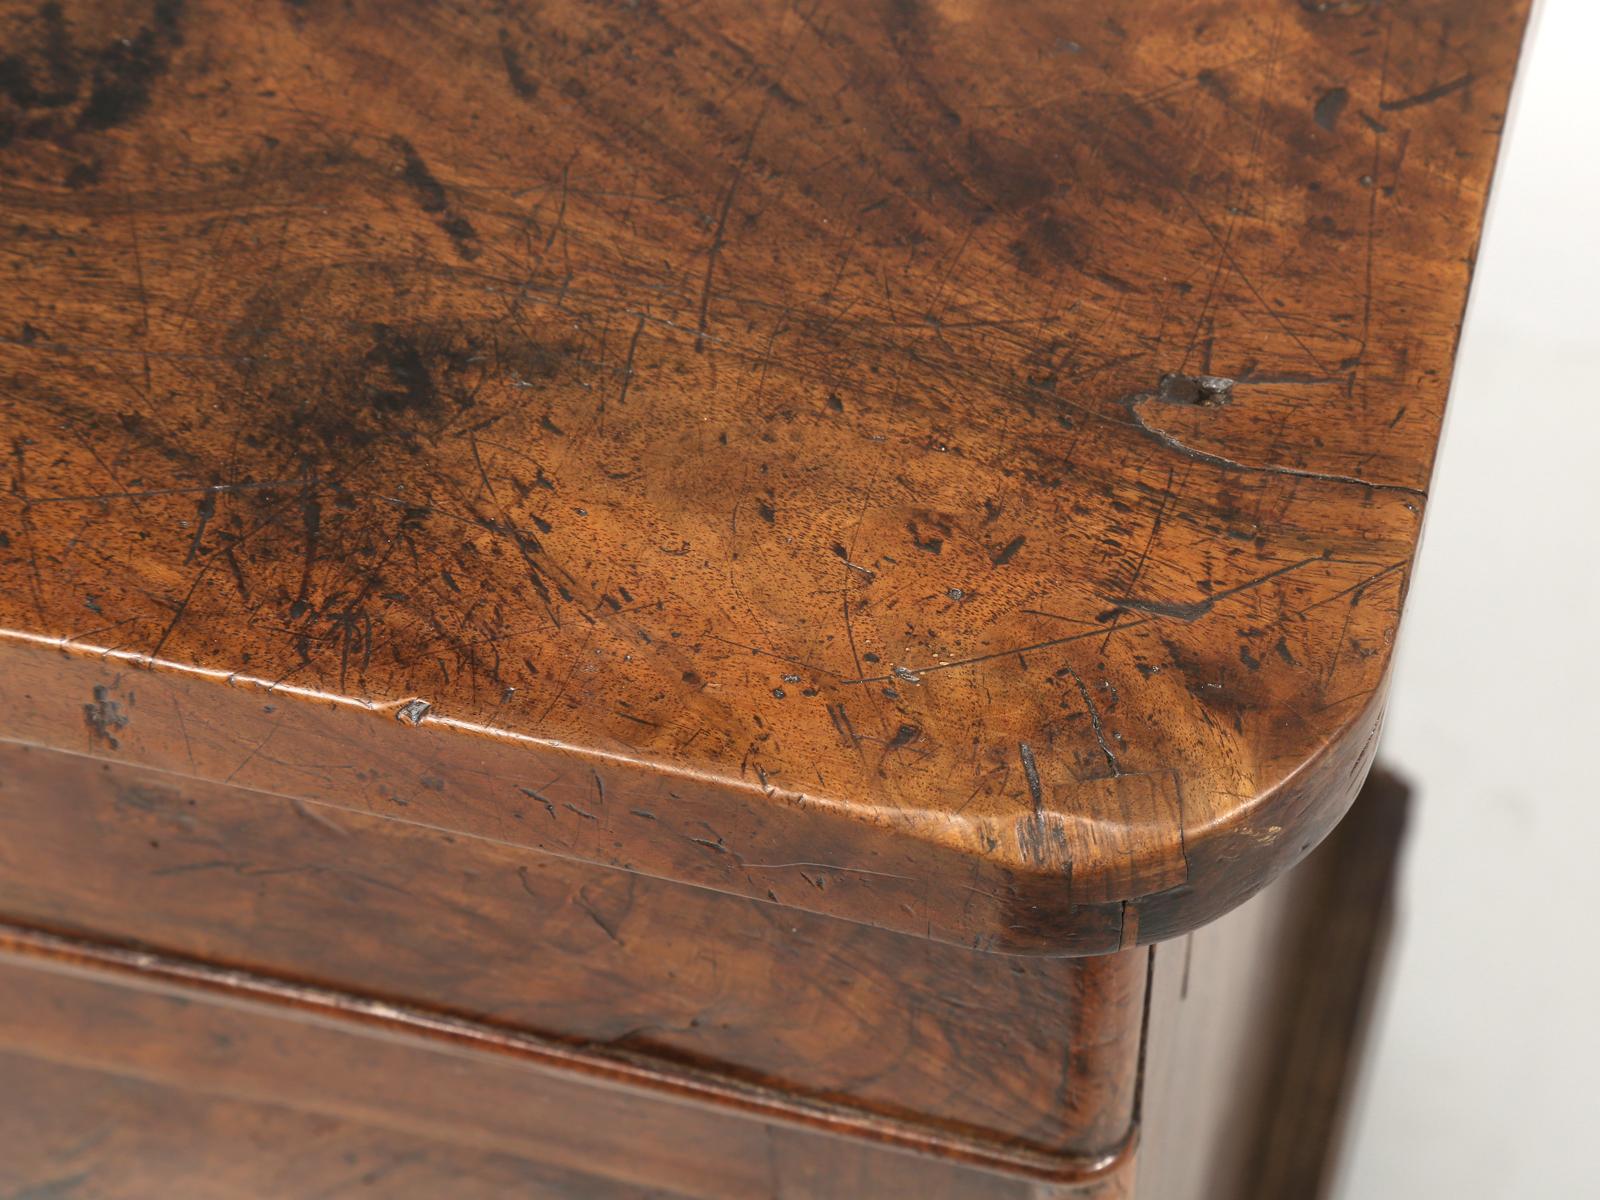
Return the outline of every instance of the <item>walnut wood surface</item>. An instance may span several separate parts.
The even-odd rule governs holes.
[[[573,1197],[665,1195],[713,1200],[834,1200],[842,1196],[922,1197],[932,1200],[1130,1200],[1132,1154],[1076,1160],[1017,1155],[1008,1161],[963,1162],[959,1147],[882,1122],[869,1130],[769,1098],[764,1106],[661,1079],[652,1090],[648,1069],[628,1071],[527,1039],[344,996],[267,983],[207,966],[0,929],[0,1070],[22,1059],[49,1065],[44,1071],[24,1065],[6,1082],[43,1079],[39,1103],[10,1085],[0,1093],[0,1179],[31,1195],[73,1179],[79,1195],[317,1195],[292,1185],[329,1174],[327,1195],[431,1196],[426,1181],[461,1174],[445,1191],[465,1195],[482,1180],[523,1173],[530,1188],[562,1180],[552,1194]],[[297,1128],[327,1123],[350,1133],[349,1153],[399,1156],[397,1179],[370,1184],[331,1172],[325,1155],[283,1142]],[[214,1192],[191,1192],[180,1182],[217,1158],[232,1162],[211,1182]],[[173,1100],[174,1109],[116,1113],[141,1097]]]
[[[0,744],[0,913],[5,921],[146,948],[260,976],[336,989],[557,1039],[596,1055],[700,1072],[870,1117],[887,1116],[981,1146],[1024,1146],[1042,1154],[1102,1157],[1130,1138],[1147,970],[1142,952],[1069,959],[979,953],[926,939],[487,841],[57,752]]]
[[[1349,1084],[1352,1044],[1373,964],[1371,937],[1383,927],[1404,793],[1379,772],[1366,785],[1353,815],[1306,863],[1238,912],[1173,945],[1114,956],[1140,973],[1155,954],[1147,1045],[1113,1047],[1114,1056],[1142,1060],[1142,1138],[1103,1155],[975,1152],[970,1141],[770,1090],[730,1088],[693,1071],[514,1032],[503,1027],[167,955],[0,925],[0,1188],[9,1193],[95,1197],[317,1195],[475,1195],[781,1197],[897,1196],[1089,1199],[1319,1195]],[[225,800],[274,807],[273,799],[192,787],[184,800],[145,772],[14,749],[0,796],[27,788],[30,773],[50,769],[66,798],[73,769],[115,781],[110,787],[77,780],[86,792],[116,791],[119,806],[147,814],[151,869],[142,887],[159,892],[164,872],[205,877],[175,861],[215,833],[250,842],[217,818]],[[1092,1084],[1107,1068],[1087,1055],[1121,1020],[1114,997],[1080,988],[1071,1005],[1099,1014],[1076,1030],[1073,1074]],[[285,876],[263,859],[251,876],[263,940],[278,937]],[[341,872],[312,855],[302,875],[364,895],[356,876],[375,869],[370,849]],[[49,837],[11,822],[0,841],[63,862],[71,856]],[[1011,958],[1012,965],[1050,965],[1089,974],[1114,960],[1090,958],[1057,964]],[[418,880],[414,924],[441,918],[425,904],[429,881]],[[139,887],[112,854],[107,889]],[[338,903],[315,903],[316,912],[341,925],[354,914]],[[60,822],[106,836],[80,806]],[[328,838],[332,830],[302,816],[299,824]],[[551,943],[535,941],[530,952],[548,959]],[[561,908],[549,905],[544,923],[559,923]],[[938,943],[900,938],[943,954]]]
[[[0,1056],[0,1072],[12,1094],[26,1094],[28,1103],[10,1105],[0,1126],[0,1195],[38,1199],[139,1200],[179,1196],[187,1200],[262,1200],[263,1196],[331,1200],[346,1196],[378,1196],[425,1200],[505,1200],[668,1200],[676,1194],[540,1165],[514,1155],[459,1146],[420,1135],[293,1108],[195,1092],[154,1081],[6,1053]]]
[[[1090,953],[1182,932],[1235,904],[1300,856],[1339,817],[1365,770],[1418,529],[1525,0],[1261,0],[465,5],[127,2],[22,4],[0,3],[1,427],[10,462],[0,512],[6,736],[314,798],[961,943],[1052,953]]]

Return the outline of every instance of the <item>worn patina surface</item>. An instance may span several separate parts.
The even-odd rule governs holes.
[[[1365,770],[1417,534],[1524,5],[1473,0],[838,4],[232,5],[163,2],[5,5],[0,20],[0,425],[8,458],[0,515],[7,735],[525,845],[957,942],[1049,952],[1100,951],[1181,931],[1226,909],[1300,856],[1339,816]]]

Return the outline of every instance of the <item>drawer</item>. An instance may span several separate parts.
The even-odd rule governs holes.
[[[1097,1155],[1115,1152],[1129,1135],[1146,970],[1142,952],[1081,960],[974,953],[960,947],[391,819],[47,750],[0,743],[0,919],[417,1006],[492,1026],[561,1040],[595,1055],[670,1061],[724,1078],[906,1122],[982,1146]]]
[[[1088,1183],[1050,1185],[900,1144],[893,1130],[820,1114],[764,1119],[759,1104],[647,1084],[645,1074],[607,1069],[550,1045],[303,988],[263,983],[135,953],[83,948],[39,935],[6,934],[0,941],[0,1067],[7,1087],[0,1108],[0,1185],[29,1196],[51,1188],[72,1196],[230,1198],[370,1194],[407,1197],[525,1195],[602,1200],[653,1197],[735,1200],[774,1195],[801,1200],[846,1196],[917,1196],[937,1200],[1124,1200],[1126,1175],[1113,1164],[1097,1164]]]

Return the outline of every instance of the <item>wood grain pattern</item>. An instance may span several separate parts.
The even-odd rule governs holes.
[[[866,1115],[892,1117],[981,1145],[1028,1146],[1041,1154],[1103,1156],[1130,1136],[1147,970],[1142,951],[1074,960],[982,954],[930,940],[490,842],[58,752],[0,745],[0,913],[11,922],[155,950],[263,977],[317,985],[561,1040],[596,1055],[682,1067]]]
[[[868,1128],[770,1096],[754,1104],[725,1091],[615,1066],[538,1041],[334,993],[268,984],[206,965],[0,929],[0,1065],[20,1058],[128,1079],[190,1097],[187,1106],[206,1115],[219,1139],[275,1137],[274,1123],[294,1124],[284,1109],[409,1142],[424,1161],[441,1146],[464,1169],[463,1187],[482,1174],[521,1169],[533,1176],[599,1176],[627,1189],[712,1200],[830,1200],[842,1196],[915,1196],[942,1200],[1130,1200],[1132,1154],[1071,1159],[1026,1154],[971,1156],[956,1144],[884,1120]],[[192,1160],[217,1154],[217,1144],[183,1134],[157,1113],[123,1132],[136,1150],[145,1136],[177,1143],[180,1152],[167,1162],[105,1146],[112,1195],[160,1196],[159,1183],[182,1177]],[[23,1186],[48,1187],[62,1176],[95,1178],[96,1139],[90,1136]],[[56,1106],[66,1123],[41,1122],[57,1145],[84,1126],[95,1097],[81,1094]],[[16,1133],[10,1110],[22,1097],[7,1092],[0,1146]],[[262,1195],[262,1180],[242,1161],[246,1194]],[[402,1178],[384,1194],[419,1195]],[[600,1185],[568,1195],[605,1197],[614,1193]],[[38,1161],[37,1147],[4,1170]],[[285,1170],[281,1156],[269,1156],[263,1165]],[[325,1165],[309,1154],[306,1170]]]
[[[1351,818],[1299,868],[1241,909],[1180,943],[1116,956],[1139,967],[1154,954],[1150,1035],[1141,1051],[1144,1136],[1108,1154],[1045,1154],[972,1142],[781,1092],[737,1087],[639,1055],[621,1056],[353,994],[248,975],[211,963],[6,927],[0,934],[0,1183],[8,1192],[94,1197],[316,1195],[485,1195],[758,1197],[767,1200],[854,1196],[1111,1200],[1318,1195],[1325,1186],[1373,963],[1370,940],[1383,926],[1405,796],[1381,771],[1364,787]],[[140,812],[163,813],[162,843],[191,841],[218,797],[168,806],[152,790],[148,773],[79,761],[79,770],[119,780],[115,788]],[[61,771],[61,756],[11,751],[25,766],[0,777],[0,796],[12,791],[39,759]],[[1093,1052],[1114,1012],[1073,1034],[1080,1051]],[[1072,1072],[1090,1082],[1106,1067],[1079,1056]],[[262,913],[263,936],[276,937],[272,903]],[[317,910],[334,922],[352,915],[335,903]],[[102,832],[77,809],[63,822]],[[1098,958],[1054,964],[1087,974]],[[1075,1002],[1094,1008],[1113,1001],[1083,992]],[[0,846],[20,840],[15,824],[4,826]],[[72,776],[60,774],[58,796],[70,795]],[[310,874],[333,874],[312,856]],[[27,840],[49,854],[49,838]]]
[[[186,1200],[259,1200],[263,1197],[294,1197],[306,1200],[373,1195],[419,1200],[448,1196],[455,1200],[665,1200],[682,1194],[620,1183],[588,1174],[545,1167],[503,1152],[484,1151],[290,1107],[196,1093],[144,1079],[10,1054],[0,1055],[0,1072],[10,1089],[28,1095],[28,1103],[8,1110],[0,1129],[0,1193],[13,1197],[125,1200],[181,1195]]]
[[[1180,933],[1235,905],[1296,859],[1339,818],[1365,770],[1417,533],[1525,0],[937,2],[467,5],[7,1],[0,5],[1,420],[10,480],[0,495],[0,595],[6,736],[344,805],[976,947],[1081,955]]]

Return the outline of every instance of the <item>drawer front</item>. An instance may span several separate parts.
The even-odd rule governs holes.
[[[406,823],[35,748],[0,744],[0,918],[21,924],[142,946],[267,976],[336,988],[581,1044],[599,1053],[647,1058],[942,1130],[954,1137],[1054,1152],[1100,1153],[1119,1144],[1130,1128],[1144,979],[1143,952],[1085,961],[993,955]],[[529,799],[529,820],[545,816],[538,800]]]
[[[817,1121],[766,1120],[735,1103],[637,1087],[525,1040],[413,1017],[309,989],[264,984],[152,956],[94,948],[40,935],[0,931],[0,1135],[0,1188],[9,1194],[142,1198],[175,1195],[207,1200],[268,1196],[382,1195],[400,1200],[507,1195],[592,1200],[685,1196],[705,1200],[835,1200],[839,1197],[916,1197],[921,1200],[1127,1200],[1128,1158],[1095,1166],[1086,1178],[1045,1182],[894,1146]]]
[[[445,1140],[275,1103],[187,1090],[179,1085],[11,1053],[0,1054],[0,1073],[11,1095],[28,1097],[26,1104],[0,1102],[0,1194],[19,1197],[71,1196],[74,1200],[174,1196],[190,1200],[260,1200],[264,1197],[329,1198],[347,1195],[448,1198],[452,1200],[644,1200],[670,1193],[535,1163],[512,1154],[457,1145]]]

